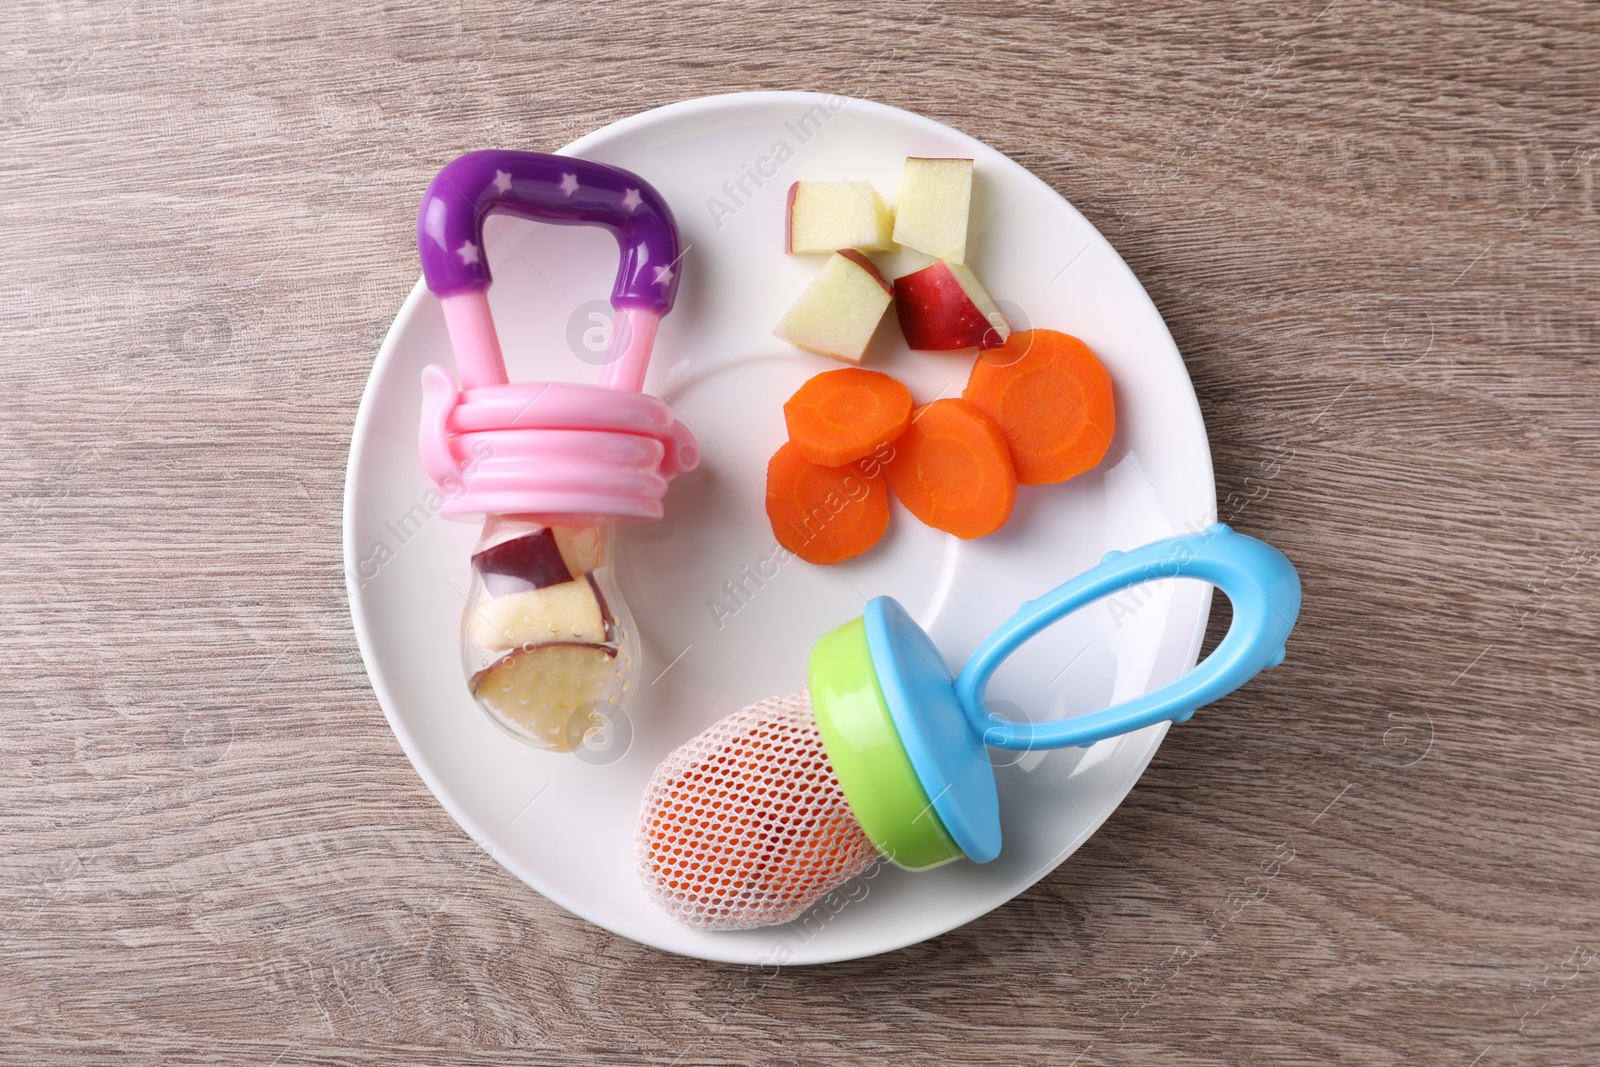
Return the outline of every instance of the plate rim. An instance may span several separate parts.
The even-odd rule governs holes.
[[[394,708],[395,701],[379,670],[358,581],[359,550],[355,541],[356,473],[372,440],[368,425],[374,417],[376,383],[396,357],[397,337],[430,293],[420,275],[393,318],[375,356],[362,391],[352,429],[345,474],[341,521],[346,600],[363,668],[384,717],[408,761],[438,803],[478,847],[516,879],[568,913],[615,936],[673,955],[719,963],[773,966],[772,960],[752,959],[748,952],[691,951],[618,930],[580,907],[577,902],[496,850],[476,820],[455,803],[432,763]],[[737,105],[840,101],[851,107],[974,142],[1005,159],[1020,172],[1081,217],[1129,276],[1170,338],[1189,387],[1187,399],[1206,445],[1203,454],[1209,513],[1216,515],[1216,480],[1210,438],[1188,368],[1158,307],[1116,248],[1063,194],[1015,159],[968,133],[920,114],[876,101],[834,93],[799,90],[761,90],[694,97],[628,115],[584,134],[555,150],[553,154],[576,155],[601,138],[618,136],[668,117],[675,119]],[[1163,722],[1142,731],[1145,748],[1136,757],[1137,769],[1119,795],[1052,861],[998,904],[942,917],[932,929],[906,942],[856,951],[850,949],[782,962],[782,966],[814,966],[882,955],[940,937],[1005,905],[1044,879],[1083,846],[1120,807],[1143,776],[1171,725]],[[1209,620],[1212,590],[1208,589],[1183,661],[1187,671],[1195,666]]]

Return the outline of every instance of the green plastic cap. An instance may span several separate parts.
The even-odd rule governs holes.
[[[895,865],[913,871],[924,870],[963,857],[963,853],[945,829],[915,771],[897,731],[874,668],[863,619],[858,618],[827,633],[814,645],[809,662],[808,685],[815,717],[827,754],[857,821],[880,853]]]

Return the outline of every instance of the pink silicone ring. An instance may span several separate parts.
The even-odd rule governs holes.
[[[580,525],[606,518],[635,522],[657,520],[664,514],[662,501],[670,478],[697,465],[699,454],[690,430],[677,421],[664,401],[640,394],[562,383],[534,384],[522,383],[460,391],[443,367],[431,366],[424,371],[422,417],[418,443],[424,466],[445,499],[440,512],[451,517],[514,513]]]

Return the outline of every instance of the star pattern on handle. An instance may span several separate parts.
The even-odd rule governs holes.
[[[570,198],[578,190],[579,186],[578,180],[576,174],[572,173],[563,173],[561,182],[558,187],[564,195]]]
[[[641,205],[642,201],[640,190],[632,188],[628,188],[621,202],[621,206],[631,214],[634,211]]]
[[[498,194],[503,195],[509,191],[512,183],[512,176],[507,172],[500,170],[496,170],[492,185]]]
[[[664,286],[670,284],[675,275],[670,265],[655,268],[654,280],[655,284]]]
[[[475,265],[481,262],[479,247],[471,241],[466,241],[456,251],[464,265]]]

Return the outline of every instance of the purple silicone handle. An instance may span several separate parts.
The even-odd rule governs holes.
[[[671,310],[677,288],[680,241],[670,209],[656,190],[632,172],[582,159],[527,152],[488,150],[464,154],[442,168],[428,188],[419,211],[418,232],[420,256],[427,287],[440,297],[487,289],[491,281],[482,233],[484,218],[492,211],[504,211],[537,221],[563,225],[597,225],[610,231],[619,243],[620,264],[611,302],[617,308],[640,308],[661,316]]]

